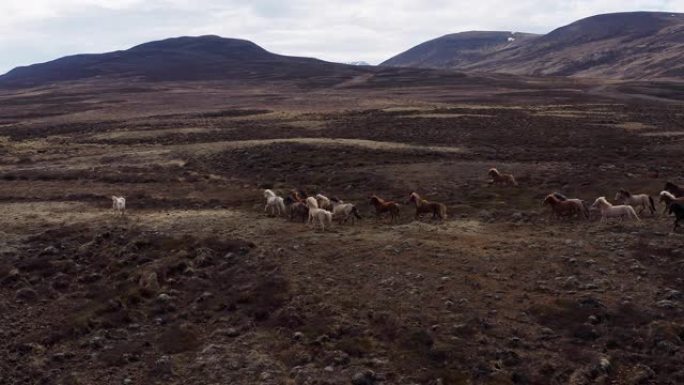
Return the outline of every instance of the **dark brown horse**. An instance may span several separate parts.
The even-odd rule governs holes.
[[[675,195],[670,192],[666,190],[662,191],[661,192],[659,201],[665,204],[665,209],[664,207],[663,213],[667,212],[671,204],[676,203],[684,204],[684,196],[682,197],[675,197]]]
[[[444,204],[437,202],[433,202],[422,199],[417,193],[413,192],[409,196],[408,204],[414,203],[416,208],[415,218],[419,219],[421,214],[428,213],[432,213],[432,219],[438,219],[443,220],[447,218],[447,208]]]
[[[289,213],[289,217],[290,221],[294,221],[298,219],[303,222],[306,222],[309,214],[309,209],[305,203],[296,200],[291,196],[287,196],[284,200],[285,205]]]
[[[684,204],[675,202],[669,206],[669,213],[671,214],[675,214],[675,220],[674,224],[673,233],[679,226],[679,222],[683,220],[684,220]]]
[[[400,212],[400,206],[398,203],[391,201],[386,201],[376,195],[372,195],[370,199],[370,203],[375,207],[377,217],[380,217],[381,214],[388,212],[390,215],[390,221],[394,223],[394,220],[399,218]]]
[[[684,189],[670,182],[666,182],[665,187],[664,185],[664,190],[669,192],[675,196],[676,197],[680,197],[684,196]]]

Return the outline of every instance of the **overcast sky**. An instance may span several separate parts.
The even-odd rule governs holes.
[[[499,30],[543,33],[581,18],[601,13],[643,10],[653,11],[684,12],[684,0],[519,0],[515,1],[471,0],[163,0],[0,0],[0,74],[14,67],[53,59],[69,54],[104,52],[126,48],[148,41],[174,36],[211,34],[248,39],[275,53],[314,57],[332,61],[365,61],[376,64],[423,41],[449,33],[470,30]]]

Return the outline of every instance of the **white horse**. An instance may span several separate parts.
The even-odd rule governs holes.
[[[322,231],[326,231],[325,230],[326,223],[330,227],[332,227],[332,219],[333,215],[332,212],[323,209],[317,208],[309,208],[309,218],[312,222],[315,230],[317,222],[320,226]]]
[[[628,191],[624,189],[620,189],[615,196],[615,200],[625,205],[630,205],[634,207],[639,209],[639,214],[643,213],[644,210],[649,210],[652,215],[656,212],[654,201],[650,195],[646,194],[632,194]]]
[[[283,198],[278,196],[270,189],[265,189],[263,195],[266,200],[266,204],[263,211],[273,215],[285,215],[286,209]]]
[[[115,196],[111,196],[112,202],[112,209],[119,212],[122,216],[125,214],[125,210],[126,200],[123,196],[119,197]]]
[[[601,218],[601,222],[606,222],[607,218],[614,217],[635,219],[636,221],[640,221],[640,220],[633,207],[628,205],[613,205],[607,201],[605,197],[598,197],[592,205],[591,208],[598,208],[600,211],[602,216]]]
[[[309,209],[308,220],[308,224],[312,224],[314,219],[312,212],[312,209],[317,209],[319,208],[317,200],[313,197],[307,197],[305,200],[305,204]]]
[[[315,198],[318,204],[318,207],[324,209],[328,210],[332,210],[333,208],[333,204],[332,204],[330,199],[325,196],[321,194],[316,194]]]
[[[355,205],[350,203],[345,203],[340,200],[334,200],[330,203],[333,207],[333,217],[337,219],[341,223],[346,223],[348,219],[352,218],[352,224],[355,224],[356,219],[362,219]]]

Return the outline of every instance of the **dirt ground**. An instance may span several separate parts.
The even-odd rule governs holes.
[[[363,78],[330,89],[296,85],[128,84],[79,84],[0,93],[0,384],[31,384],[683,384],[684,286],[684,232],[673,233],[671,216],[643,213],[641,223],[552,218],[540,202],[554,190],[591,202],[602,194],[612,201],[619,187],[656,196],[667,180],[684,185],[684,108],[657,85],[599,85],[550,79],[427,80]],[[293,188],[334,196],[357,204],[364,219],[323,232],[263,213],[263,188],[286,194]],[[413,209],[405,203],[412,190],[448,206],[448,220],[415,219]],[[368,200],[371,193],[403,203],[398,223],[375,217]],[[520,187],[491,186],[486,173],[491,166],[516,175]],[[111,210],[111,194],[127,197],[127,214],[121,218]]]

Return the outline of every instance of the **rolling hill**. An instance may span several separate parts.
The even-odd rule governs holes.
[[[494,72],[523,75],[571,76],[637,79],[684,78],[684,13],[632,12],[599,15],[583,19],[555,30],[543,36],[529,36],[509,42],[502,42],[504,36],[516,37],[507,32],[469,32],[445,36],[419,45],[386,61],[381,65],[390,66],[453,69],[464,71]]]
[[[211,36],[198,37],[181,37],[145,43],[126,50],[100,54],[86,54],[64,57],[48,62],[15,68],[0,78],[0,86],[32,86],[57,82],[96,78],[137,78],[150,81],[219,80],[231,79],[242,80],[256,79],[269,80],[315,79],[320,76],[348,76],[362,72],[359,67],[322,61],[317,59],[285,56],[274,54],[249,41]]]

